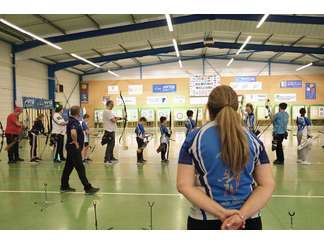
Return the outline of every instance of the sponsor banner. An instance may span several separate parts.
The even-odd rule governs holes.
[[[88,83],[82,82],[80,84],[80,102],[83,103],[88,103]]]
[[[189,100],[190,105],[206,105],[208,101],[208,97],[190,97]]]
[[[143,94],[143,85],[128,85],[128,94],[131,95],[139,95]]]
[[[109,85],[108,88],[108,95],[115,94],[119,94],[119,86],[117,85]]]
[[[152,90],[153,88],[153,93],[163,93],[176,92],[176,84],[153,84]]]
[[[284,80],[286,81],[281,81],[280,86],[282,88],[302,88],[302,80]]]
[[[167,118],[167,120],[169,120],[170,112],[171,114],[171,109],[169,108],[160,108],[162,109],[158,109],[157,112],[157,118],[159,121],[160,117],[161,117],[163,116]]]
[[[233,89],[237,91],[244,90],[261,90],[262,88],[262,82],[231,82],[230,85]]]
[[[195,75],[190,78],[189,85],[189,95],[192,97],[202,97],[209,96],[209,95],[213,88],[214,88],[220,85],[220,76],[216,75],[208,76]]]
[[[254,76],[237,76],[236,78],[235,76],[234,82],[238,83],[239,82],[257,82],[256,77]]]
[[[185,96],[174,96],[173,99],[173,103],[176,104],[185,104]]]
[[[293,93],[288,93],[290,94],[274,94],[274,98],[275,102],[295,102],[297,99],[297,95]]]
[[[123,96],[124,100],[126,105],[136,105],[136,97]],[[116,98],[116,103],[118,106],[123,105],[122,99],[119,97]]]
[[[164,105],[168,103],[168,100],[166,96],[148,96],[147,99],[147,105]]]
[[[306,82],[305,85],[305,99],[310,100],[315,100],[316,98],[317,93],[316,92],[316,83],[312,83]]]
[[[54,105],[52,100],[38,98],[28,97],[22,97],[23,107],[24,108],[41,109],[54,109]]]
[[[262,102],[266,101],[268,97],[267,96],[266,94],[245,94],[244,97],[245,95],[245,100],[248,102]]]

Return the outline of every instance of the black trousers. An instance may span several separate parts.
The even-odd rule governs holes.
[[[105,154],[104,160],[105,162],[110,161],[114,158],[113,154],[115,145],[115,132],[111,132],[105,131],[105,136],[103,137],[107,137],[107,144]]]
[[[54,156],[54,160],[59,160],[60,158],[60,160],[64,159],[64,153],[63,155],[64,145],[64,135],[58,134],[53,134],[53,137],[55,137],[56,141]]]
[[[284,157],[283,146],[282,144],[285,137],[285,134],[276,134],[275,133],[274,138],[277,142],[276,152],[277,160],[281,162],[284,162]]]
[[[144,160],[143,153],[144,149],[143,148],[144,144],[144,140],[142,138],[136,137],[137,145],[138,145],[137,156],[137,161],[139,161]]]
[[[62,174],[61,181],[61,188],[65,189],[69,187],[69,179],[70,175],[74,168],[75,168],[82,183],[84,187],[84,190],[87,190],[91,188],[91,184],[88,181],[86,174],[85,168],[83,164],[81,150],[82,152],[82,148],[76,149],[76,146],[73,144],[68,144],[70,145],[66,145],[67,155],[65,166]]]
[[[188,217],[187,224],[187,229],[190,230],[220,230],[221,228],[222,222],[219,220],[209,220],[203,221],[205,220],[199,220]],[[261,217],[256,217],[258,218],[247,219],[245,225],[245,230],[262,230],[262,222]]]
[[[29,132],[28,137],[29,135],[29,143],[31,147],[30,150],[30,158],[31,160],[37,157],[37,135],[35,133]]]
[[[19,142],[17,141],[8,151],[8,160],[12,162],[13,161],[17,161],[19,158]],[[18,135],[6,134],[6,139],[7,145],[11,144],[13,142],[17,139]]]
[[[166,160],[166,156],[168,145],[165,143],[161,143],[161,160]]]

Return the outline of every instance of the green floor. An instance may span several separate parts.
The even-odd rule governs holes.
[[[36,166],[26,163],[8,166],[5,154],[1,153],[0,172],[0,229],[95,229],[93,201],[97,202],[98,224],[98,229],[135,229],[150,228],[150,211],[147,202],[154,202],[153,213],[153,229],[185,229],[189,204],[182,196],[177,193],[175,186],[176,164],[180,143],[184,137],[183,132],[178,131],[175,136],[170,154],[171,163],[167,166],[160,166],[159,157],[155,152],[157,139],[151,142],[146,152],[147,164],[142,168],[137,168],[134,161],[136,143],[134,137],[128,136],[127,141],[130,148],[126,151],[116,148],[120,163],[111,168],[104,167],[102,163],[103,148],[98,146],[92,157],[94,161],[86,167],[88,176],[93,185],[101,188],[101,192],[95,196],[85,196],[82,191],[82,186],[74,172],[71,177],[71,186],[77,188],[78,192],[73,194],[60,194],[58,190],[63,164],[54,164],[48,160],[50,156],[50,148],[45,152],[47,160]],[[315,142],[310,155],[310,160],[315,164],[308,166],[296,166],[296,140],[291,133],[289,140],[285,142],[286,166],[273,167],[277,186],[274,196],[266,208],[262,212],[264,229],[290,229],[290,218],[287,211],[295,211],[294,222],[294,229],[324,229],[323,211],[324,207],[324,151],[321,147],[320,140]],[[270,131],[263,137],[268,147],[271,140]],[[48,202],[45,206],[44,183],[47,184],[48,193],[47,198]],[[23,157],[27,159],[27,148],[23,148]],[[273,153],[269,152],[271,159],[273,159]]]

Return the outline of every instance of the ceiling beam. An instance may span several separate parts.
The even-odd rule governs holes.
[[[125,53],[129,53],[129,52],[123,45],[119,44],[118,45]],[[141,65],[141,63],[138,59],[134,58],[132,58],[133,61],[138,64]]]
[[[101,56],[93,58],[89,58],[89,60],[96,63],[116,61],[124,59],[130,59],[148,56],[170,53],[174,52],[174,48],[172,44],[172,46],[163,47],[151,49],[114,54],[105,56]],[[255,44],[250,44],[252,43],[246,45],[245,50],[262,51],[283,52],[313,54],[324,54],[324,48],[318,48],[294,46],[271,45]],[[243,43],[241,43],[215,42],[210,48],[227,49],[239,49]],[[79,60],[72,60],[64,62],[58,64],[52,65],[54,70],[64,69],[68,67],[75,66],[81,64],[85,64]],[[178,45],[179,51],[191,50],[204,48],[205,44],[202,42],[193,43],[183,44]]]
[[[136,24],[137,23],[136,20],[135,16],[132,14],[130,14],[131,19],[133,24]]]
[[[56,24],[49,20],[43,16],[39,14],[33,14],[33,16],[39,19],[44,23],[52,27],[63,34],[66,34],[66,31],[62,28]]]
[[[291,60],[289,61],[293,63],[294,62],[297,60],[302,58],[308,54],[303,54],[299,56],[298,56]],[[323,48],[324,47],[324,43],[323,45],[319,46],[319,48]]]
[[[66,35],[54,36],[47,38],[47,40],[56,43],[79,40],[82,39],[115,34],[119,33],[156,28],[166,26],[167,24],[165,18],[161,18],[163,19],[149,21],[133,24],[119,26],[107,28],[103,28],[99,30],[95,30],[68,34]],[[261,14],[240,14],[197,14],[193,15],[188,15],[173,17],[172,20],[173,25],[183,24],[188,23],[199,21],[210,20],[226,20],[249,21],[253,21],[258,22],[263,15]],[[285,15],[270,15],[267,20],[267,22],[282,23],[301,24],[324,25],[324,17],[303,16]],[[34,40],[20,45],[16,45],[15,49],[17,53],[18,52],[22,51],[39,46],[44,45],[43,43],[37,40]]]
[[[147,41],[151,49],[155,49],[154,48],[150,41],[148,39]],[[160,60],[158,61],[162,61],[162,60],[158,55],[157,58]]]
[[[237,43],[242,33],[243,32],[239,32],[239,33],[236,37],[234,41],[234,43]],[[227,55],[230,54],[231,50],[230,48],[227,53]]]
[[[16,34],[16,33],[3,28],[0,25],[0,32],[1,32],[14,38],[21,41],[26,42],[28,39],[22,36],[23,35]]]
[[[85,14],[85,15],[92,23],[97,29],[100,29],[101,28],[99,23],[90,15],[89,14]]]
[[[263,45],[267,43],[273,36],[275,34],[270,34],[262,43]],[[246,59],[248,60],[255,52],[254,52],[250,54]]]

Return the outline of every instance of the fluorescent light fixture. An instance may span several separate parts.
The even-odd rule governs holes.
[[[84,61],[84,62],[89,64],[95,67],[100,68],[101,68],[99,65],[92,62],[91,61],[77,55],[73,53],[71,53],[71,57],[72,56],[77,59]]]
[[[172,22],[170,14],[165,14],[165,15],[167,22],[168,27],[170,32],[173,32],[173,29]]]
[[[63,49],[59,46],[54,44],[38,36],[23,29],[9,22],[4,19],[0,18],[0,22],[20,32],[30,36],[33,38],[38,40],[56,49],[61,50]]]
[[[265,21],[269,16],[271,14],[264,14],[264,15],[259,22],[256,27],[257,29],[260,28]]]
[[[178,64],[179,63],[180,68],[182,68],[183,67],[182,62],[179,58]]]
[[[309,63],[309,64],[303,66],[296,69],[296,71],[299,71],[309,67],[313,65],[313,63]]]
[[[234,59],[235,58],[231,58],[231,59],[227,64],[227,66],[229,66],[233,63]]]
[[[172,40],[173,42],[174,47],[177,57],[181,57],[180,56],[177,43],[175,39]]]
[[[114,76],[117,77],[121,77],[119,75],[114,72],[110,70],[108,70],[108,74],[109,73]]]
[[[252,37],[253,36],[248,36],[240,48],[237,52],[236,55],[239,55],[244,48],[248,43]]]

